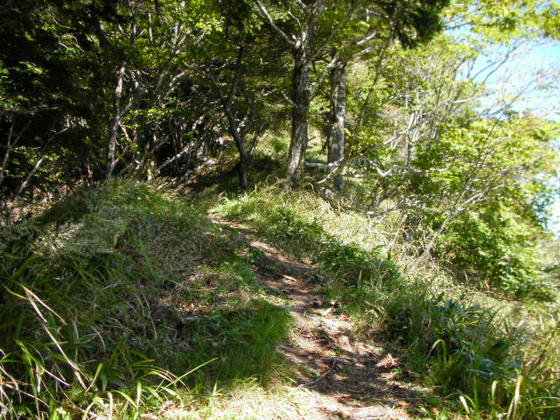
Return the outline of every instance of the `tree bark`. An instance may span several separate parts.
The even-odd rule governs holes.
[[[107,180],[111,179],[116,163],[115,152],[118,138],[118,134],[121,116],[121,104],[124,74],[125,68],[124,64],[122,64],[119,69],[117,75],[117,81],[115,89],[114,108],[114,117],[108,147],[108,164],[106,176]]]
[[[248,188],[248,184],[247,173],[249,165],[249,155],[246,148],[245,141],[245,135],[242,131],[237,123],[230,106],[229,103],[224,103],[224,109],[228,122],[229,132],[234,138],[239,154],[240,159],[237,168],[239,177],[240,187],[245,190]]]
[[[304,156],[308,141],[308,117],[312,92],[309,82],[309,67],[312,60],[311,52],[317,20],[327,7],[326,0],[316,0],[308,2],[298,1],[298,8],[303,11],[304,17],[300,20],[292,15],[302,32],[290,33],[289,35],[278,26],[262,1],[256,0],[257,5],[274,31],[289,45],[294,59],[294,67],[292,75],[292,92],[291,96],[292,108],[292,127],[291,140],[288,159],[288,181],[291,186],[297,185],[303,168]]]
[[[288,181],[293,186],[299,183],[302,167],[304,153],[306,149],[308,141],[308,118],[311,98],[309,82],[309,61],[303,48],[294,50],[294,58],[295,62],[292,80],[293,85],[292,98],[292,127],[291,140],[288,161]]]
[[[331,104],[329,137],[328,148],[328,171],[329,173],[337,169],[344,159],[345,143],[345,132],[346,92],[345,63],[341,62],[337,62],[331,72]],[[335,188],[341,192],[343,189],[343,178],[340,173],[334,179]]]
[[[248,186],[247,170],[248,166],[248,160],[245,156],[245,158],[241,158],[239,163],[238,168],[239,181],[241,189],[246,190],[247,190]]]

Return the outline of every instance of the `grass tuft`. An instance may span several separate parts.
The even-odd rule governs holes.
[[[234,241],[165,185],[149,185],[140,182],[120,181],[78,192],[41,215],[1,231],[0,284],[0,409],[4,415],[16,418],[69,418],[100,415],[116,418],[134,418],[142,413],[155,412],[165,404],[182,405],[186,394],[204,392],[217,384],[226,387],[238,380],[251,378],[265,384],[279,361],[274,346],[287,335],[290,319],[285,311],[268,302],[259,291],[251,268],[236,253]]]

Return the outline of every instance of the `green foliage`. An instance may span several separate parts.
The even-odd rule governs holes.
[[[289,194],[282,197],[277,195],[276,186],[262,189],[264,190],[246,196],[239,200],[227,201],[218,206],[216,210],[230,218],[248,219],[256,223],[260,231],[279,244],[283,245],[285,249],[299,257],[308,259],[317,264],[330,279],[356,286],[362,279],[367,281],[384,283],[398,277],[395,266],[389,258],[384,257],[378,249],[371,249],[365,250],[357,243],[350,240],[346,241],[327,231],[323,226],[323,221],[315,217],[309,220],[313,210],[304,204],[307,209],[303,210],[285,204],[295,197]]]
[[[497,311],[490,311],[477,305],[464,305],[452,300],[443,301],[443,296],[418,295],[414,297],[403,293],[399,299],[395,299],[386,306],[386,330],[388,334],[397,334],[396,339],[403,345],[409,347],[412,363],[428,363],[429,377],[436,385],[441,386],[446,394],[456,389],[472,391],[474,383],[478,383],[478,391],[487,396],[494,380],[508,382],[520,367],[520,358],[515,347],[519,338],[515,334],[509,333],[506,326],[497,319]]]
[[[543,37],[558,38],[557,30],[558,10],[558,5],[555,1],[547,0],[534,0],[530,1],[520,0],[508,0],[497,3],[493,1],[484,0],[473,2],[451,2],[451,6],[446,11],[446,17],[454,22],[459,22],[469,26],[475,33],[484,35],[488,39],[499,42],[507,42],[513,38],[524,37]]]
[[[447,395],[459,393],[462,410],[473,417],[558,418],[558,269],[545,231],[558,180],[557,124],[527,113],[518,115],[507,102],[498,115],[482,110],[487,89],[471,72],[486,46],[558,37],[559,5],[552,1],[322,1],[180,1],[170,0],[76,1],[19,0],[0,4],[0,208],[3,214],[0,236],[0,416],[51,418],[100,416],[137,418],[170,399],[180,407],[179,387],[200,393],[241,382],[266,384],[279,366],[275,347],[289,335],[290,317],[261,289],[253,267],[266,259],[259,250],[238,249],[238,243],[194,208],[221,200],[212,211],[251,224],[276,245],[317,269],[320,285],[372,335],[371,327],[408,356],[407,366]],[[343,174],[348,177],[346,194],[332,195],[324,181],[313,185],[313,191],[287,191],[269,182],[286,167],[287,154],[286,122],[291,114],[308,114],[319,138],[332,121],[326,83],[333,64],[346,69],[347,105],[344,117],[347,143]],[[194,189],[211,188],[187,202],[163,183],[117,182],[78,190],[40,214],[38,208],[17,209],[23,198],[33,200],[55,189],[120,174],[152,179],[159,174],[198,182]],[[212,176],[213,166],[234,166],[233,149],[238,147],[240,175],[252,164],[257,187],[253,193],[223,198],[224,191],[234,191],[227,173]],[[498,311],[492,296],[515,300],[521,311]],[[469,30],[435,37],[444,24]],[[531,311],[526,332],[517,321],[529,307]],[[299,115],[299,132],[307,132],[308,115]],[[325,162],[323,146],[308,155]],[[323,169],[316,169],[307,180],[313,183]],[[307,134],[299,139],[306,149]],[[212,161],[223,150],[223,160]]]
[[[479,215],[472,213],[463,215],[449,227],[449,232],[440,241],[441,252],[449,259],[451,269],[456,271],[458,277],[466,276],[467,281],[474,282],[476,286],[487,289],[500,289],[519,298],[533,298],[539,300],[555,300],[554,296],[542,280],[543,273],[538,270],[541,265],[536,253],[530,226],[515,219],[507,209],[488,209],[487,213]]]
[[[100,120],[106,117],[105,104],[100,100],[105,87],[102,81],[112,70],[101,46],[106,39],[101,27],[114,23],[118,15],[115,2],[94,1],[86,3],[75,1],[56,3],[45,1],[4,2],[0,7],[1,33],[3,41],[0,51],[2,110],[0,129],[2,133],[2,162],[0,169],[0,188],[8,197],[14,194],[30,172],[33,176],[33,184],[50,189],[54,185],[79,179],[88,161],[91,170],[101,158],[98,139],[103,136]],[[39,172],[31,172],[37,161],[43,157]]]
[[[414,243],[412,248],[429,252],[443,264],[447,264],[458,280],[489,290],[506,292],[519,298],[554,299],[549,286],[543,284],[541,264],[534,250],[544,231],[548,216],[547,209],[553,199],[559,160],[552,141],[558,134],[558,125],[527,113],[522,115],[507,111],[499,117],[484,115],[482,109],[477,109],[476,100],[484,96],[484,86],[460,75],[461,67],[475,59],[479,53],[475,45],[464,45],[447,36],[440,36],[421,51],[404,51],[397,48],[387,49],[386,67],[367,67],[369,74],[358,64],[352,75],[355,85],[349,101],[351,115],[359,115],[361,123],[351,135],[351,151],[354,155],[353,169],[369,175],[359,184],[357,205],[379,215],[389,212],[401,213],[403,235]],[[404,69],[398,79],[392,77],[396,68]]]

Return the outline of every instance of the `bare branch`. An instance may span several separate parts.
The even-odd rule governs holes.
[[[2,161],[2,165],[0,168],[0,185],[2,185],[5,177],[6,171],[6,167],[12,150],[17,144],[26,130],[30,127],[31,123],[30,119],[25,126],[16,134],[14,139],[13,133],[14,135],[13,130],[15,125],[15,121],[12,121],[10,128],[5,152],[4,157]]]
[[[324,168],[324,169],[328,168],[328,164],[326,163],[317,162],[313,162],[305,161],[305,166],[310,167]]]
[[[280,90],[280,94],[286,102],[288,102],[291,106],[295,106],[295,104],[291,98],[289,98],[289,97],[285,92],[281,91]]]
[[[311,94],[310,92],[311,97],[315,96],[317,90],[326,77],[328,73],[328,71],[332,69],[337,65],[338,61],[338,57],[335,56],[328,64],[323,71],[321,75],[315,84],[315,85],[311,90]]]
[[[167,160],[159,166],[157,168],[158,174],[163,169],[172,163],[179,159],[185,154],[190,153],[190,152],[192,148],[192,142],[188,142],[190,143],[186,146],[179,152]]]
[[[27,175],[23,182],[20,185],[13,199],[14,203],[16,201],[27,186],[29,182],[41,165],[46,157],[47,156],[42,156],[42,157],[38,159],[31,170]]]
[[[376,48],[375,46],[372,46],[365,48],[353,55],[354,58],[358,58],[364,55],[376,50]]]
[[[295,21],[300,28],[302,28],[302,26],[301,22],[294,14],[289,11],[288,10],[288,15]]]
[[[321,180],[315,183],[316,185],[320,185],[334,178],[339,175],[342,171],[347,162],[343,158],[335,162],[332,162],[327,165],[329,171],[326,177],[325,177]]]
[[[296,0],[296,3],[303,11],[307,11],[308,6],[305,3],[304,4],[302,0]]]
[[[357,47],[358,46],[362,46],[373,39],[378,35],[378,31],[373,31],[373,32],[360,40],[356,42]]]
[[[266,17],[270,25],[290,46],[295,48],[296,46],[295,42],[289,38],[287,34],[278,27],[271,16],[269,12],[262,2],[258,0],[256,2],[259,8]]]

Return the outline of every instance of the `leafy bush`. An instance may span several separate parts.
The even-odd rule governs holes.
[[[547,301],[555,299],[547,286],[543,283],[535,248],[530,226],[518,220],[504,208],[490,210],[479,214],[474,212],[462,215],[453,223],[448,232],[440,241],[439,251],[451,264],[453,270],[457,272],[459,277],[466,277],[475,282],[477,286],[487,289],[492,288],[502,290],[519,298],[530,298]]]

